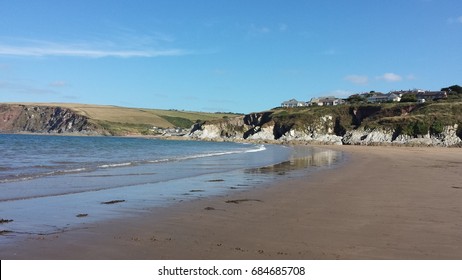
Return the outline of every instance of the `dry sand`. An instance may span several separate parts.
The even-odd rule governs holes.
[[[337,146],[328,148],[343,151],[348,155],[348,163],[334,169],[325,170],[296,179],[288,179],[285,183],[244,191],[233,191],[227,195],[180,203],[171,207],[154,209],[136,219],[116,220],[93,225],[88,228],[48,236],[32,237],[0,252],[1,259],[243,259],[462,259],[462,149]],[[238,200],[233,203],[225,203],[229,200]]]

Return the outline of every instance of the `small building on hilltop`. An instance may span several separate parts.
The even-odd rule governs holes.
[[[285,108],[289,108],[302,107],[307,106],[307,103],[302,101],[298,101],[295,99],[290,99],[292,100],[285,101],[281,103],[281,107]]]
[[[448,98],[447,97],[447,92],[445,91],[435,91],[415,90],[410,90],[406,91],[396,91],[392,93],[397,94],[399,94],[401,97],[407,95],[414,95],[418,101],[423,99],[427,101],[442,99]]]
[[[309,103],[310,106],[334,106],[346,103],[341,99],[337,98],[333,96],[328,96],[326,97],[312,98]]]
[[[433,100],[443,99],[447,98],[447,93],[444,91],[426,91],[424,92],[420,92],[416,94],[416,98],[419,100],[420,99],[425,99],[426,101]]]
[[[402,98],[398,95],[394,93],[382,94],[384,93],[375,93],[375,94],[367,98],[367,102],[372,103],[376,103],[395,102],[399,102],[401,99]]]

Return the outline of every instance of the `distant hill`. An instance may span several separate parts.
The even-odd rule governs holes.
[[[237,114],[225,113],[211,113],[168,110],[147,109],[112,106],[65,103],[22,103],[18,104],[8,103],[0,104],[0,120],[4,119],[0,126],[0,132],[29,132],[52,133],[77,133],[94,134],[119,135],[142,134],[146,135],[159,133],[156,129],[181,128],[189,128],[198,121],[208,121],[238,116]]]

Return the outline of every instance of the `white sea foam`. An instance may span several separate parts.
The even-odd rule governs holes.
[[[266,147],[263,145],[259,145],[259,146],[253,149],[239,150],[223,152],[215,152],[200,154],[196,154],[179,157],[164,159],[153,160],[145,161],[148,163],[162,163],[172,161],[179,161],[186,160],[203,158],[220,156],[236,154],[249,153],[260,152],[266,150]],[[109,167],[116,167],[117,165],[115,164],[111,166]]]
[[[157,160],[152,160],[146,161],[149,163],[159,163],[171,161],[171,159],[159,159]]]
[[[90,170],[86,168],[74,168],[76,169],[61,170],[57,170],[48,172],[32,174],[18,174],[18,175],[7,178],[0,179],[0,183],[8,183],[21,181],[25,181],[32,180],[48,176],[52,176],[66,174],[79,173],[84,172]]]
[[[254,149],[245,150],[241,150],[224,152],[218,152],[202,154],[193,155],[180,158],[181,159],[192,159],[210,157],[219,156],[236,154],[247,153],[260,152],[266,150],[266,148],[264,145],[260,145],[260,146]]]
[[[98,166],[99,168],[103,168],[120,167],[133,165],[133,162],[128,162],[124,163],[120,163],[106,164]]]
[[[266,150],[266,147],[264,145],[260,145],[258,148],[250,150],[247,150],[246,153],[259,152]]]
[[[73,173],[82,172],[88,170],[85,168],[75,168],[77,169],[73,169],[61,171],[64,173]]]

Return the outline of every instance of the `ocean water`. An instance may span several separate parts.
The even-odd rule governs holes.
[[[247,188],[255,188],[264,183],[302,174],[320,167],[327,167],[340,163],[342,155],[332,151],[315,149],[307,147],[290,147],[279,145],[248,144],[224,142],[173,141],[152,139],[113,137],[86,137],[27,135],[0,135],[0,227],[0,244],[22,236],[49,234],[74,229],[93,222],[150,211],[155,207],[173,206],[181,201],[216,195]]]

